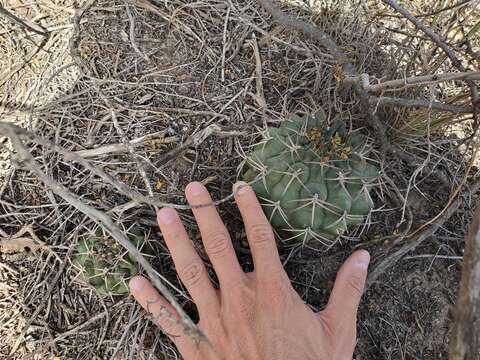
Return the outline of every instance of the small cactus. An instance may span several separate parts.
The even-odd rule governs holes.
[[[279,128],[268,128],[263,133],[263,140],[255,146],[252,153],[247,159],[248,170],[243,177],[246,182],[253,182],[252,186],[261,200],[263,208],[272,225],[279,230],[289,231],[293,238],[301,239],[305,242],[314,238],[329,246],[335,238],[347,231],[348,227],[362,222],[374,205],[368,191],[372,184],[378,177],[378,168],[365,158],[369,150],[363,136],[355,132],[349,133],[342,121],[336,120],[328,127],[325,114],[321,112],[314,116],[301,113],[296,113],[282,123]]]
[[[93,286],[100,296],[117,295],[123,295],[128,293],[128,288],[127,283],[130,278],[139,272],[136,261],[123,247],[110,237],[106,233],[100,226],[94,235],[89,234],[80,239],[77,245],[76,253],[72,261],[75,268],[79,273],[79,278],[83,281]],[[139,249],[147,247],[145,233],[139,228],[134,226],[130,228],[127,234],[129,238]]]

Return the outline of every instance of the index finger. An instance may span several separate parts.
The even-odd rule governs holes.
[[[151,315],[153,320],[175,344],[182,355],[186,358],[190,358],[196,353],[196,348],[194,344],[186,334],[181,324],[181,320],[174,308],[161,296],[148,280],[140,276],[134,276],[129,283],[130,290],[136,301]]]
[[[283,270],[275,240],[274,234],[271,226],[263,211],[254,191],[249,185],[244,182],[237,182],[234,186],[235,199],[243,219],[248,240],[253,256],[255,271],[261,274],[265,274],[269,276],[276,274]]]

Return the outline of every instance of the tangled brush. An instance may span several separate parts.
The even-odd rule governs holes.
[[[343,122],[337,119],[328,127],[325,112],[319,112],[314,116],[296,112],[278,128],[269,128],[264,131],[262,141],[255,145],[252,154],[246,159],[249,168],[244,177],[244,181],[253,182],[253,187],[262,202],[263,208],[272,225],[277,229],[292,232],[292,237],[306,241],[316,238],[326,245],[332,244],[334,239],[346,232],[349,227],[361,223],[374,205],[368,191],[379,176],[378,168],[367,157],[369,150],[365,137],[357,132],[348,132]]]

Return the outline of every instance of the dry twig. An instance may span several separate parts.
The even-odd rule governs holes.
[[[415,231],[416,237],[408,239],[400,249],[389,255],[383,260],[374,265],[368,276],[366,289],[376,282],[380,275],[384,273],[389,268],[395,264],[408,253],[418,247],[424,241],[429,238],[454,214],[455,214],[461,204],[464,200],[461,196],[457,196],[453,201],[449,202],[448,206],[437,216],[436,216],[434,221],[429,222],[428,226],[424,227],[420,232]],[[470,193],[475,193],[480,190],[480,178],[477,178],[469,187]]]
[[[391,7],[401,14],[417,28],[423,32],[437,45],[445,52],[450,59],[453,65],[461,72],[465,72],[466,70],[461,61],[456,55],[452,49],[447,45],[446,40],[441,38],[438,34],[415,17],[407,10],[399,4],[394,0],[382,0],[383,2]],[[472,80],[466,80],[470,88],[473,106],[476,107],[479,101],[478,92],[477,88],[475,84]]]
[[[57,145],[46,139],[37,136],[31,132],[12,124],[0,122],[0,133],[7,134],[16,134],[16,136],[23,136],[36,143],[46,147],[62,155],[66,160],[77,162],[109,184],[113,186],[119,192],[128,197],[138,204],[146,204],[158,208],[165,207],[169,207],[181,210],[186,210],[194,208],[198,208],[215,206],[228,201],[234,197],[235,192],[224,198],[211,203],[194,205],[181,205],[164,202],[153,196],[146,196],[137,191],[132,189],[107,173],[99,167],[93,165],[87,160],[76,152],[69,151]],[[171,159],[190,146],[197,146],[211,135],[217,133],[221,136],[238,135],[238,132],[223,131],[218,125],[213,124],[191,137],[177,148],[166,154],[162,158],[167,159]]]
[[[480,80],[480,71],[474,71],[470,72],[459,72],[418,76],[387,81],[375,84],[370,84],[368,75],[365,76],[365,82],[363,77],[344,80],[347,82],[352,81],[356,82],[361,81],[364,89],[370,93],[380,92],[385,90],[394,91],[404,90],[411,87],[422,85],[429,85],[441,82],[460,80]]]
[[[16,152],[14,159],[19,165],[24,167],[36,175],[44,184],[44,185],[73,206],[88,216],[103,227],[119,244],[123,246],[142,267],[146,272],[153,284],[174,308],[177,312],[180,318],[180,322],[186,334],[199,341],[203,340],[207,340],[203,334],[197,327],[186,313],[173,295],[163,283],[163,279],[161,275],[156,272],[150,264],[136,247],[119,228],[107,214],[88,205],[81,201],[64,186],[56,181],[41,170],[41,167],[26,148],[15,131],[15,127],[3,126],[6,124],[0,124],[0,128],[2,133],[9,137]]]
[[[396,98],[390,97],[373,97],[373,96],[369,99],[372,104],[376,106],[381,105],[389,105],[405,107],[410,108],[424,108],[450,112],[459,114],[462,113],[473,113],[475,109],[471,106],[466,106],[445,104],[440,102],[434,101],[427,101],[415,99]]]
[[[0,6],[0,14],[5,16],[17,24],[39,35],[45,36],[45,37],[49,35],[49,33],[39,25],[31,22],[27,22],[26,20],[23,20],[18,17],[7,10],[1,5]]]
[[[480,273],[479,269],[480,265],[480,205],[474,215],[470,230],[466,240],[465,254],[463,259],[462,274],[462,278],[456,308],[456,318],[451,335],[450,350],[449,360],[477,360],[480,353],[480,325],[479,321],[480,315]]]

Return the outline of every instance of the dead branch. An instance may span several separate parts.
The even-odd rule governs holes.
[[[258,0],[258,1],[272,17],[286,27],[299,31],[315,39],[324,47],[329,50],[337,62],[344,64],[344,68],[348,74],[352,75],[356,73],[355,69],[351,63],[347,61],[347,58],[341,49],[337,45],[333,39],[327,34],[318,29],[317,27],[299,19],[293,17],[286,14],[275,4],[273,0]]]
[[[411,13],[399,4],[394,0],[381,0],[386,4],[394,9],[401,14],[408,20],[418,29],[425,33],[431,40],[443,50],[450,59],[453,65],[461,72],[465,72],[466,70],[461,61],[456,55],[452,49],[448,46],[445,39],[444,39],[430,28],[411,14]],[[474,82],[470,80],[466,80],[469,86],[471,91],[472,103],[475,107],[479,101],[477,88]]]
[[[462,276],[457,302],[455,314],[455,321],[451,335],[449,360],[476,360],[480,354],[480,273],[480,205],[474,215],[470,230],[466,240],[464,255],[463,259]]]
[[[159,166],[163,166],[176,157],[188,148],[192,146],[195,147],[199,146],[205,139],[214,134],[221,136],[227,136],[232,135],[236,136],[245,135],[243,132],[233,131],[231,132],[222,130],[217,124],[212,124],[194,134],[176,148],[165,154],[157,160],[155,161],[155,165]]]
[[[437,10],[424,14],[419,15],[416,17],[427,17],[436,15],[446,11],[461,7],[473,1],[471,0],[462,0],[458,2],[458,3],[443,7]],[[474,1],[476,0],[472,0]]]
[[[257,40],[256,40],[255,36],[247,42],[253,50],[254,55],[255,59],[255,70],[256,88],[256,92],[255,99],[261,109],[266,109],[266,102],[264,94],[263,80],[262,73],[262,64]]]
[[[324,58],[324,61],[328,61],[330,62],[334,57],[330,54],[318,51],[313,52],[307,49],[297,46],[285,41],[263,29],[255,24],[247,18],[240,16],[236,19],[246,24],[257,32],[261,34],[266,38],[273,41],[288,47],[297,52],[302,53],[310,57],[314,54],[320,57]],[[238,52],[240,50],[240,46],[239,48]]]
[[[7,10],[0,4],[0,14],[3,15],[8,18],[15,23],[39,35],[47,37],[49,34],[43,27],[37,24],[23,20]]]
[[[99,313],[88,320],[80,323],[78,326],[73,327],[73,328],[62,333],[53,339],[52,339],[50,343],[54,343],[59,341],[71,335],[78,333],[78,331],[87,327],[99,320],[104,318],[104,317],[108,316],[108,312],[102,311],[104,312]]]
[[[135,38],[135,20],[131,12],[129,4],[125,1],[125,6],[128,18],[129,18],[130,25],[129,30],[129,36],[132,47],[135,51],[141,57],[148,63],[150,63],[150,60],[148,56],[140,50]]]
[[[412,77],[387,81],[376,84],[370,84],[369,81],[368,75],[366,75],[365,80],[360,76],[360,78],[349,79],[345,79],[346,82],[353,81],[351,82],[361,81],[364,89],[370,93],[374,93],[386,90],[391,91],[395,91],[404,90],[411,87],[422,85],[428,85],[442,82],[460,80],[480,80],[480,71],[474,71],[470,72],[460,72],[452,73],[436,74]]]
[[[140,155],[136,154],[133,146],[131,146],[130,142],[124,132],[119,123],[115,110],[111,107],[110,111],[114,126],[116,129],[123,143],[127,148],[129,153],[130,153],[135,162],[136,167],[143,181],[149,196],[152,197],[154,196],[152,188],[149,180],[146,173],[146,167]],[[157,211],[160,209],[156,206],[155,209]],[[109,102],[106,102],[106,105],[109,106]],[[150,164],[150,162],[147,163]]]
[[[127,237],[107,214],[86,204],[80,200],[64,186],[56,181],[41,170],[41,167],[26,148],[12,127],[2,126],[2,132],[9,137],[16,152],[13,159],[18,165],[23,167],[35,174],[44,184],[49,189],[70,204],[102,226],[119,244],[123,246],[142,267],[146,272],[153,284],[174,308],[180,317],[179,322],[182,326],[186,335],[190,336],[197,341],[208,341],[204,335],[185,312],[174,296],[163,283],[165,280],[159,273],[155,271],[151,265],[137,248]]]
[[[91,149],[81,150],[75,151],[74,153],[84,158],[88,158],[110,154],[115,154],[124,153],[129,151],[127,144],[123,143],[118,143],[116,144],[111,144],[105,145]],[[179,141],[179,137],[175,136],[164,138],[165,132],[163,131],[150,134],[137,138],[133,139],[129,141],[130,146],[135,147],[133,148],[144,146],[150,141],[154,141],[163,144],[169,144],[174,143]]]
[[[371,103],[375,105],[390,105],[402,107],[425,108],[456,113],[474,113],[474,108],[471,106],[465,106],[445,104],[440,102],[435,101],[431,101],[411,99],[398,98],[386,97],[370,97]]]
[[[424,241],[433,235],[445,222],[449,220],[451,216],[455,213],[463,201],[462,196],[457,196],[441,214],[435,218],[435,221],[430,223],[428,227],[424,228],[421,232],[417,233],[415,238],[408,240],[401,248],[384,259],[375,264],[367,279],[367,288],[377,281],[378,277],[382,274],[389,268],[395,264],[409,252],[414,250],[416,248]],[[480,177],[475,178],[477,179],[469,186],[470,193],[475,193],[480,190]]]
[[[31,132],[10,123],[0,122],[0,134],[16,134],[16,136],[23,136],[34,142],[58,153],[67,161],[72,161],[77,162],[109,184],[122,194],[128,197],[138,204],[146,204],[155,207],[169,207],[181,210],[217,206],[232,199],[236,193],[233,193],[222,199],[210,203],[194,205],[181,205],[163,202],[155,196],[146,196],[135,190],[108,174],[99,167],[93,165],[87,160],[76,152],[71,152],[56,144]],[[212,124],[192,136],[177,148],[164,155],[165,158],[172,158],[190,146],[197,146],[212,134],[217,134],[220,136],[237,136],[242,134],[236,131],[224,131],[217,124]]]

